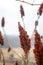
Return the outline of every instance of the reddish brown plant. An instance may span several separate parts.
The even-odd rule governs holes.
[[[4,41],[1,31],[0,32],[0,43],[2,47],[4,45]]]
[[[20,24],[18,21],[19,33],[20,31],[20,37],[19,35],[20,39],[21,47],[22,47],[25,53],[26,54],[30,49],[30,45],[31,47],[30,43],[30,39],[29,36],[28,36],[26,31],[25,30]]]
[[[11,47],[9,47],[8,50],[9,53],[11,51]]]
[[[41,38],[38,32],[36,30],[35,35],[35,41],[34,48],[35,46],[34,51],[34,53],[36,61],[36,64],[39,65],[43,65],[43,46],[41,40]]]
[[[5,23],[4,17],[3,17],[1,22],[1,26],[4,27]]]
[[[38,10],[38,15],[40,15],[41,17],[43,10],[43,4],[42,2]]]
[[[21,16],[22,18],[25,14],[24,15],[24,10],[22,5],[20,5],[20,10]]]

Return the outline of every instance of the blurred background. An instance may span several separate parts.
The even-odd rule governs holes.
[[[3,16],[5,19],[5,27],[4,28],[6,32],[6,34],[8,38],[11,43],[12,46],[15,47],[20,47],[19,33],[18,26],[18,20],[20,22],[23,27],[23,24],[20,13],[20,7],[21,3],[24,9],[25,14],[24,18],[25,26],[27,32],[30,37],[31,37],[32,33],[33,33],[34,27],[35,22],[37,19],[38,18],[37,13],[39,6],[40,5],[37,6],[31,6],[25,3],[19,2],[15,0],[0,0],[0,32],[1,30],[4,37],[5,38],[3,31],[1,27],[1,20]],[[40,35],[43,35],[43,15],[42,15],[39,20],[39,24],[37,28],[38,31]],[[34,3],[37,3],[41,4],[43,1],[43,0],[34,0]],[[33,0],[23,0],[30,3],[33,3]],[[5,42],[4,47],[5,47],[9,46],[6,44],[7,42],[4,38]],[[33,44],[32,43],[32,45],[33,45]]]

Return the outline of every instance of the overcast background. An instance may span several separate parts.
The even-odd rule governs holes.
[[[24,20],[26,29],[29,35],[33,35],[32,34],[34,28],[34,24],[35,20],[37,20],[38,15],[37,17],[37,11],[39,6],[31,6],[27,4],[19,2],[15,0],[0,0],[0,24],[1,22],[2,17],[5,17],[5,30],[7,35],[18,35],[19,34],[18,31],[18,22],[19,20],[22,26],[23,26],[22,20],[20,14],[20,10],[19,12],[20,8],[20,4],[22,4],[23,8],[24,8],[25,14]],[[42,15],[39,20],[39,24],[37,28],[40,34],[43,35],[43,15]],[[35,3],[42,3],[43,1],[43,0],[35,0]],[[33,0],[25,0],[23,1],[27,1],[31,3],[32,3]],[[2,30],[1,27],[1,23],[0,26],[0,30]]]
[[[0,0],[0,32],[1,30],[3,34],[3,32],[1,26],[1,21],[2,17],[5,17],[5,25],[4,29],[5,29],[7,35],[13,36],[17,36],[18,38],[19,34],[18,27],[18,22],[19,20],[21,24],[23,27],[23,24],[20,13],[20,5],[21,3],[24,9],[25,13],[24,19],[25,25],[25,27],[27,32],[30,36],[31,38],[32,32],[33,34],[35,19],[36,21],[38,16],[37,15],[37,11],[39,7],[40,6],[31,6],[27,4],[19,2],[15,0]],[[37,28],[38,32],[42,35],[43,35],[43,13],[39,20],[39,24]],[[34,4],[35,3],[39,3],[39,4],[43,2],[43,0],[35,0]],[[31,3],[34,1],[32,0],[23,0]],[[16,44],[18,42],[17,40]]]

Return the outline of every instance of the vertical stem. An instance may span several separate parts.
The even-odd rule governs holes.
[[[24,63],[26,65],[28,65],[28,61],[29,63],[28,58],[28,54],[29,53],[25,54]]]
[[[39,14],[37,21],[38,19],[39,21],[40,16]]]
[[[24,28],[25,30],[25,26],[24,19],[22,16],[22,20]]]
[[[3,27],[2,29],[4,32],[4,34],[8,43],[9,46],[11,47],[10,41],[8,39],[5,31]]]
[[[40,14],[37,19],[37,22],[39,20],[40,16]],[[35,31],[33,31],[33,33],[31,37],[32,40],[33,35]],[[34,30],[36,30],[37,26],[36,25]]]

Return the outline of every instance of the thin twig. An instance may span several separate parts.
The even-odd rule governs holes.
[[[32,4],[28,2],[19,0],[15,0],[17,1],[25,3],[31,5],[41,5],[39,4],[33,4],[32,2]]]

